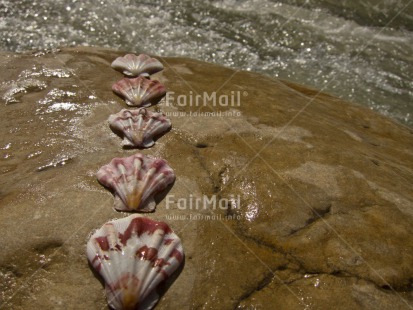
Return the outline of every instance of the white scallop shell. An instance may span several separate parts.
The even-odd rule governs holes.
[[[110,163],[100,168],[97,174],[97,178],[100,183],[113,191],[115,196],[114,207],[116,210],[123,211],[151,212],[155,209],[156,203],[154,197],[157,193],[161,192],[174,182],[175,175],[172,169],[165,160],[152,157],[138,153],[128,157],[112,159]]]
[[[123,145],[126,146],[143,147],[147,148],[152,146],[154,143],[154,138],[168,131],[171,127],[171,121],[162,113],[151,112],[144,108],[142,108],[135,110],[131,110],[123,109],[116,114],[110,115],[108,122],[113,131],[119,134],[123,139]]]
[[[115,69],[121,72],[126,76],[135,77],[141,75],[149,76],[150,75],[160,71],[164,68],[161,62],[156,59],[144,54],[137,56],[134,54],[128,54],[124,56],[116,58],[112,63],[111,66]]]
[[[108,304],[115,310],[128,309],[153,309],[159,297],[156,292],[156,287],[176,270],[183,261],[184,255],[180,239],[170,228],[167,224],[135,215],[106,223],[91,236],[87,244],[87,256],[91,265],[104,279]]]
[[[166,92],[165,86],[157,80],[150,80],[142,76],[135,78],[124,78],[113,84],[112,89],[115,93],[124,98],[128,105],[137,107],[153,105],[159,102],[160,99],[165,96]]]

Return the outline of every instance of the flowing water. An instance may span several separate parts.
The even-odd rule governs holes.
[[[413,126],[413,0],[372,0],[360,1],[306,0],[276,1],[264,0],[184,1],[143,1],[49,0],[45,1],[3,0],[0,4],[0,49],[7,51],[20,51],[55,48],[61,46],[88,45],[109,47],[129,51],[143,52],[164,56],[184,56],[246,70],[256,71],[275,77],[286,79],[317,88],[345,99],[368,106],[409,126]]]

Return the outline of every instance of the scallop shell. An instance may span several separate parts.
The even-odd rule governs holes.
[[[112,85],[112,89],[114,92],[126,100],[126,103],[131,106],[136,106],[136,107],[153,105],[159,102],[162,97],[165,96],[166,92],[165,86],[157,80],[150,80],[142,76],[135,78],[124,78]]]
[[[114,207],[116,210],[123,211],[151,212],[155,209],[156,203],[154,197],[157,193],[161,192],[174,182],[175,175],[172,169],[165,160],[152,157],[138,153],[124,158],[113,158],[110,163],[100,168],[97,174],[98,181],[104,186],[112,190],[115,196]]]
[[[131,216],[106,223],[91,236],[87,244],[87,256],[91,265],[104,279],[108,304],[114,309],[152,309],[160,297],[156,294],[156,287],[176,270],[183,261],[184,257],[182,245],[179,238],[166,223],[156,221],[136,215]]]
[[[135,77],[141,75],[148,76],[164,69],[163,65],[160,61],[145,54],[141,54],[137,56],[134,54],[126,54],[125,56],[116,58],[111,65],[115,70],[122,72],[125,76]]]
[[[160,136],[171,128],[171,121],[162,113],[151,112],[144,108],[142,108],[135,110],[122,109],[119,113],[110,115],[108,122],[113,131],[119,134],[123,139],[123,145],[126,146],[145,147],[146,148],[151,147],[154,143],[154,137]]]

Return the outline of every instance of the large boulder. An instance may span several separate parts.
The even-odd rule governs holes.
[[[171,117],[173,129],[158,140],[152,148],[140,151],[166,159],[177,175],[175,184],[148,217],[167,222],[182,239],[186,255],[184,268],[160,287],[161,297],[156,309],[408,309],[413,307],[413,131],[367,109],[305,87],[253,73],[239,71],[186,58],[161,58],[166,69],[153,77],[165,84],[170,94],[157,106]],[[109,66],[121,52],[103,49],[82,47],[29,54],[0,53],[1,78],[0,133],[0,309],[106,309],[104,288],[87,263],[85,245],[91,232],[110,219],[128,216],[113,209],[113,196],[96,181],[95,172],[113,158],[134,154],[137,150],[123,149],[119,137],[112,133],[107,124],[108,116],[126,107],[124,101],[112,93],[111,85],[123,76]]]

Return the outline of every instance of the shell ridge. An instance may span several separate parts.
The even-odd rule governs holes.
[[[156,175],[154,182],[153,180],[153,184],[158,184],[159,191],[161,191],[165,189],[167,185],[168,184],[164,184],[163,179],[165,178],[165,174],[163,170],[157,177]],[[153,187],[155,187],[155,185],[154,185],[151,189],[152,191],[156,191],[158,189]],[[161,168],[158,169],[161,170]],[[152,176],[153,178],[153,175]],[[149,190],[148,191],[149,193]]]
[[[161,265],[157,265],[158,261],[164,259],[158,254],[160,254],[165,236],[165,232],[163,230],[159,229],[160,230],[155,231],[154,235],[158,234],[158,238],[156,240],[156,244],[153,244],[153,247],[159,248],[159,251],[157,251],[157,255],[152,260],[152,267],[150,271],[150,274],[146,277],[144,282],[142,286],[143,291],[142,292],[142,296],[146,296],[148,292],[149,292],[160,283],[161,280],[164,280],[158,276],[163,266],[161,263]]]
[[[134,146],[128,137],[125,136],[122,141],[122,146],[128,147],[129,146]]]
[[[155,210],[156,206],[156,202],[154,198],[154,197],[151,196],[147,198],[146,201],[144,201],[142,206],[141,207],[140,211],[143,212],[147,213],[152,212]]]
[[[149,285],[148,285],[153,279],[153,277],[151,276],[153,269],[151,260],[146,259],[142,259],[142,261],[146,261],[144,262],[148,265],[146,269],[145,267],[145,272],[142,276],[142,284],[140,288],[140,293],[143,299],[146,297],[145,291],[146,292]]]
[[[150,310],[155,307],[155,306],[159,300],[160,297],[156,291],[154,290],[144,299],[142,305],[139,306],[138,310]]]
[[[143,180],[142,186],[145,187],[147,186],[147,190],[146,193],[143,194],[142,200],[144,203],[147,199],[152,193],[152,192],[157,189],[155,188],[156,184],[152,182],[155,174],[155,172],[157,172],[156,168],[150,168],[145,176],[145,177]]]
[[[98,240],[98,237],[93,240],[97,250],[98,250],[97,255],[97,259],[99,262],[99,270],[103,270],[102,274],[104,278],[107,283],[112,283],[118,274],[114,271],[115,274],[110,273],[110,267],[112,264],[110,257],[108,255],[104,254],[104,249],[102,249],[101,244]],[[108,237],[110,233],[111,232],[107,231],[107,227],[110,226],[110,223],[103,225],[102,229],[105,234],[104,236],[100,236],[106,239],[108,248],[106,251],[110,251],[111,246],[111,242]]]
[[[125,192],[121,185],[122,183],[119,182],[119,179],[125,183],[126,185],[128,182],[128,180],[125,172],[126,172],[124,165],[120,164],[117,166],[121,173],[118,179],[114,181],[115,190],[117,194],[124,204],[127,205],[127,197],[125,194]]]
[[[142,298],[144,298],[155,288],[156,288],[163,279],[158,276],[159,274],[159,270],[158,272],[155,268],[151,268],[149,274],[145,279],[145,281],[142,286],[143,288],[141,291],[142,296],[145,296]]]

